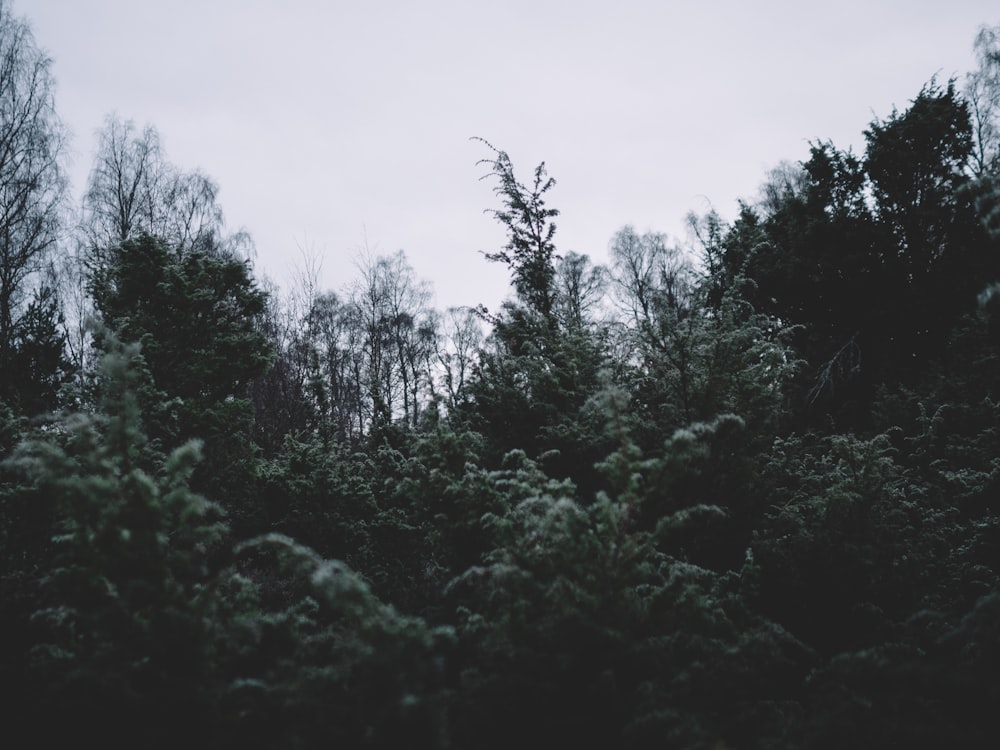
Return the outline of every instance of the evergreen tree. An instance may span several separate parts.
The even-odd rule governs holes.
[[[54,433],[23,443],[7,462],[23,483],[8,502],[38,504],[51,515],[52,544],[33,551],[42,570],[33,570],[38,591],[29,619],[31,640],[16,714],[21,728],[30,731],[42,745],[83,735],[101,740],[105,746],[170,746],[176,742],[199,742],[199,726],[210,723],[213,706],[211,674],[215,619],[211,554],[226,533],[217,507],[189,490],[188,479],[201,451],[197,442],[178,447],[163,463],[152,462],[145,448],[136,396],[138,348],[133,345],[105,355],[101,365],[101,398],[99,414],[66,416]]]
[[[546,194],[555,184],[555,180],[547,175],[544,163],[539,164],[534,170],[532,184],[528,186],[518,181],[509,155],[486,141],[481,141],[494,152],[494,158],[482,160],[492,168],[488,176],[499,180],[494,189],[503,207],[490,212],[507,231],[508,241],[503,250],[486,254],[486,259],[504,263],[510,269],[513,285],[520,301],[532,312],[547,320],[552,317],[555,301],[555,263],[557,256],[553,240],[556,229],[553,219],[559,215],[559,211],[546,206]]]
[[[66,340],[63,315],[54,288],[46,285],[37,288],[15,328],[13,347],[4,370],[5,376],[0,385],[0,399],[5,399],[26,415],[35,415],[54,410],[58,405],[60,388],[71,379],[72,367],[67,358]]]
[[[548,452],[550,470],[563,477],[575,469],[584,475],[605,451],[606,446],[595,445],[588,439],[600,426],[587,424],[586,401],[599,390],[599,375],[607,363],[604,334],[584,313],[584,306],[593,304],[594,290],[584,293],[581,282],[600,287],[593,276],[587,282],[584,256],[571,256],[568,265],[557,257],[554,242],[556,209],[547,207],[545,194],[556,184],[541,163],[535,170],[531,187],[517,181],[509,155],[487,144],[497,156],[488,161],[499,184],[494,188],[504,208],[491,211],[507,232],[508,242],[503,251],[485,255],[488,259],[505,263],[510,268],[516,300],[505,302],[499,316],[480,311],[495,327],[475,366],[467,389],[468,399],[459,413],[465,425],[484,434],[492,446],[489,460],[495,464],[509,450],[522,450],[534,458]]]
[[[161,447],[196,438],[205,440],[206,460],[195,476],[195,485],[228,504],[245,498],[251,471],[253,413],[249,393],[251,381],[264,371],[271,357],[268,344],[259,327],[267,296],[257,287],[246,262],[226,253],[172,248],[163,241],[143,234],[138,240],[129,240],[112,251],[113,263],[95,276],[92,283],[94,302],[108,328],[124,341],[138,342],[152,378],[151,389],[144,395],[148,436]]]
[[[747,206],[722,240],[722,261],[717,268],[731,276],[742,271],[754,284],[750,298],[761,311],[802,326],[794,342],[809,365],[809,382],[803,382],[799,404],[833,411],[850,424],[865,424],[877,386],[910,380],[943,356],[950,333],[964,314],[974,311],[976,295],[1000,271],[993,245],[977,217],[974,196],[966,170],[973,142],[967,106],[951,82],[943,89],[931,81],[904,112],[894,112],[884,121],[875,120],[865,132],[867,148],[862,160],[827,143],[814,144],[799,181],[769,186],[767,202],[758,209]]]

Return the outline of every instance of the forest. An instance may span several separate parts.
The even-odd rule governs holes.
[[[510,273],[510,297],[498,308],[433,310],[429,282],[418,278],[403,252],[365,258],[353,282],[338,290],[323,289],[308,262],[293,290],[256,278],[245,234],[227,232],[213,179],[170,163],[155,128],[108,116],[83,197],[70,196],[51,65],[25,22],[0,1],[0,698],[3,745],[18,747],[212,748],[969,748],[994,746],[1000,702],[1000,27],[983,27],[971,41],[979,67],[960,80],[929,80],[903,108],[864,124],[862,154],[814,140],[806,162],[779,164],[731,221],[712,211],[689,215],[690,245],[624,225],[610,240],[607,264],[559,248],[546,165],[521,173],[502,147],[478,142],[506,243],[483,258]]]

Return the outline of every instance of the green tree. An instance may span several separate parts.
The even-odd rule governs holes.
[[[13,350],[10,354],[9,369],[0,389],[0,397],[15,405],[23,414],[36,415],[55,409],[58,404],[60,387],[70,380],[73,369],[67,358],[64,320],[54,288],[45,284],[36,288],[16,327]]]
[[[789,344],[794,330],[777,317],[758,312],[751,301],[753,287],[738,271],[723,282],[719,276],[700,277],[692,260],[677,248],[669,247],[664,236],[652,233],[640,236],[629,226],[618,232],[611,244],[612,272],[616,300],[624,315],[617,330],[618,376],[629,388],[639,443],[645,448],[658,445],[675,430],[694,422],[710,421],[722,413],[737,413],[765,438],[780,424],[786,410],[785,391],[799,364]]]
[[[552,316],[555,300],[556,252],[553,240],[556,229],[553,219],[559,215],[559,210],[546,206],[546,194],[555,184],[555,180],[547,175],[544,162],[535,168],[531,185],[526,185],[518,181],[509,155],[486,141],[481,141],[494,152],[494,158],[482,160],[492,169],[487,176],[499,181],[494,190],[503,208],[489,210],[499,223],[505,227],[508,237],[507,245],[501,251],[485,254],[487,259],[504,263],[510,270],[514,288],[521,302],[530,310],[548,320]]]
[[[227,596],[243,605],[229,633],[227,671],[232,676],[222,694],[226,721],[222,738],[228,747],[315,747],[330,745],[362,748],[447,747],[449,738],[443,679],[444,657],[451,637],[448,629],[431,630],[421,619],[402,615],[375,597],[369,585],[343,562],[326,559],[285,536],[270,534],[242,543],[236,550],[236,576],[229,580]]]
[[[206,459],[195,475],[195,486],[226,502],[241,500],[250,477],[253,453],[251,441],[253,418],[249,390],[252,380],[264,372],[270,360],[268,342],[258,327],[267,296],[256,285],[247,263],[227,253],[173,248],[162,240],[145,235],[111,250],[112,264],[93,278],[94,303],[108,328],[124,341],[138,342],[152,377],[152,389],[144,396],[148,433],[156,445],[167,446],[196,437],[205,440]]]
[[[880,253],[888,287],[881,291],[891,299],[887,308],[895,341],[887,342],[898,359],[925,359],[929,352],[937,353],[956,317],[973,309],[976,295],[998,269],[968,191],[962,189],[970,182],[965,170],[974,144],[967,105],[951,81],[944,90],[931,83],[920,92],[904,115],[895,112],[884,122],[874,122],[865,133],[867,142],[865,166],[875,202],[875,214],[880,230],[887,234]]]
[[[554,241],[556,209],[547,207],[545,194],[556,184],[541,163],[535,170],[531,187],[517,181],[509,155],[489,145],[496,157],[488,161],[499,184],[494,189],[504,208],[491,211],[508,233],[505,249],[485,257],[507,264],[511,271],[516,299],[505,302],[499,316],[480,310],[493,324],[493,331],[475,364],[460,413],[465,425],[484,434],[491,444],[489,463],[494,466],[507,451],[522,450],[534,459],[548,452],[548,467],[558,476],[567,476],[575,467],[581,477],[606,451],[606,446],[594,444],[589,437],[600,433],[600,425],[588,425],[587,400],[599,390],[600,374],[607,362],[605,336],[589,315],[600,287],[600,272],[592,271],[585,256],[570,255],[564,262],[557,257]]]
[[[222,508],[191,490],[190,482],[201,451],[201,441],[191,441],[165,455],[150,448],[143,431],[141,401],[149,376],[138,344],[121,346],[105,334],[112,351],[101,359],[97,413],[65,415],[49,429],[20,444],[0,470],[15,483],[0,486],[5,567],[0,576],[5,603],[0,619],[5,638],[0,647],[0,691],[9,712],[11,736],[31,736],[42,746],[64,744],[83,734],[107,747],[309,747],[332,742],[354,747],[445,746],[447,741],[441,661],[450,637],[448,630],[431,631],[420,618],[406,617],[377,599],[363,579],[340,561],[329,560],[284,536],[271,534],[244,542],[231,551]],[[40,526],[49,539],[24,538],[35,530],[39,508],[45,512]],[[35,511],[33,515],[11,513],[18,508]]]
[[[198,742],[197,726],[212,715],[211,679],[215,616],[212,586],[211,553],[224,535],[219,508],[189,490],[188,480],[201,449],[193,442],[173,451],[162,463],[151,463],[144,444],[135,389],[141,374],[139,349],[134,345],[106,355],[101,364],[102,393],[98,414],[65,416],[54,431],[21,444],[8,461],[8,468],[21,477],[19,489],[6,502],[36,504],[50,512],[52,545],[30,551],[43,568],[31,572],[37,579],[25,669],[16,715],[21,727],[44,745],[82,734],[101,739],[106,746],[167,746],[174,742]],[[60,715],[63,721],[52,723],[50,716]]]
[[[455,709],[456,742],[485,747],[572,745],[634,747],[709,747],[742,742],[763,732],[765,709],[749,720],[747,706],[757,699],[774,707],[791,704],[788,687],[773,668],[784,650],[792,674],[801,674],[801,649],[794,640],[743,611],[731,587],[735,581],[691,562],[683,548],[726,516],[721,508],[703,502],[687,504],[676,493],[688,475],[710,465],[723,434],[739,428],[739,420],[730,416],[677,433],[656,455],[644,456],[632,441],[623,418],[624,395],[611,390],[601,403],[609,434],[618,447],[599,465],[607,488],[587,498],[568,480],[556,481],[520,451],[509,453],[503,466],[484,477],[506,501],[482,519],[494,543],[479,565],[472,566],[450,584],[449,593],[459,617],[457,630],[463,678]]]
[[[723,261],[717,265],[730,276],[739,271],[754,283],[749,298],[760,311],[802,327],[794,342],[810,368],[799,395],[800,406],[834,413],[852,424],[864,424],[877,388],[918,377],[943,356],[950,334],[962,316],[974,311],[976,296],[1000,271],[994,245],[980,223],[967,171],[973,141],[967,105],[951,82],[944,88],[932,82],[923,88],[907,110],[873,122],[865,132],[867,153],[861,159],[825,143],[815,144],[799,179],[769,186],[762,207],[747,207],[721,240]]]

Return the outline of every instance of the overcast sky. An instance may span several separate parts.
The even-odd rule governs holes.
[[[732,219],[738,198],[753,198],[767,170],[782,160],[806,159],[809,140],[822,139],[861,151],[866,124],[905,106],[934,74],[943,82],[972,68],[972,39],[981,23],[1000,24],[997,0],[799,1],[548,0],[434,1],[248,0],[12,0],[14,12],[29,19],[39,45],[53,57],[59,112],[72,133],[74,195],[80,196],[96,149],[96,133],[108,113],[158,128],[168,159],[185,170],[200,169],[216,179],[229,226],[247,228],[257,242],[257,270],[287,286],[301,249],[324,254],[323,285],[337,291],[355,275],[353,262],[365,244],[374,254],[404,250],[419,276],[433,282],[439,307],[485,302],[492,307],[507,293],[507,271],[479,254],[503,246],[503,233],[484,209],[498,206],[478,160],[491,154],[470,136],[481,136],[508,152],[523,180],[542,159],[556,181],[551,203],[560,210],[556,245],[603,260],[612,234],[625,223],[684,239],[684,215],[713,207]]]

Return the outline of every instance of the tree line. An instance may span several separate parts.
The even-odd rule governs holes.
[[[228,230],[212,178],[171,164],[154,129],[109,116],[79,209],[71,212],[63,162],[67,136],[56,112],[51,67],[23,20],[0,0],[0,684],[5,737],[46,747],[88,736],[108,747],[553,747],[801,748],[985,746],[996,733],[1000,661],[1000,28],[983,27],[975,38],[977,68],[962,81],[929,81],[903,109],[868,123],[860,155],[817,139],[804,162],[780,164],[731,221],[714,212],[689,216],[690,243],[625,226],[610,239],[607,264],[558,248],[552,177],[541,163],[523,180],[506,151],[481,141],[506,244],[484,258],[510,272],[511,296],[497,309],[438,309],[403,253],[360,258],[354,280],[339,291],[320,289],[317,261],[307,258],[294,290],[283,292],[253,273],[250,235]]]

